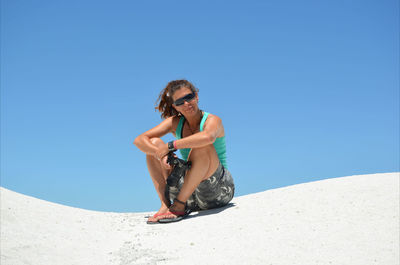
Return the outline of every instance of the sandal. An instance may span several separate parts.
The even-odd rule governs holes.
[[[157,213],[152,216],[152,218],[155,218],[159,216],[168,215],[171,213],[169,211],[165,213]],[[158,223],[158,219],[157,221],[151,221],[147,220],[147,224],[156,224]]]
[[[185,206],[185,210],[183,211],[171,211],[171,210],[164,214],[162,215],[168,215],[172,214],[177,216],[173,218],[171,218],[159,219],[158,222],[161,223],[168,223],[180,221],[189,215],[192,211],[187,209],[186,208],[186,203],[181,201],[176,198],[175,200],[174,198],[174,205],[176,201],[177,202],[184,205]],[[172,204],[171,208],[173,206]]]
[[[156,217],[170,214],[169,210],[168,212],[164,213],[157,213],[152,216],[152,218],[156,218]],[[147,224],[156,224],[159,222],[157,221],[151,221],[147,220]],[[170,202],[168,203],[169,207],[171,206]],[[146,217],[149,218],[150,218],[150,216]]]

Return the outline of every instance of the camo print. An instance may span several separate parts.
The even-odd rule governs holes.
[[[194,211],[203,210],[221,207],[226,205],[233,199],[234,193],[235,188],[233,179],[231,174],[220,162],[218,167],[214,174],[209,178],[201,182],[193,193],[187,201],[187,208]],[[179,182],[177,187],[166,186],[166,195],[173,201],[177,197],[182,186],[184,182],[184,178],[181,178]]]

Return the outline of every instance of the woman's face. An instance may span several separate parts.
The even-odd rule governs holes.
[[[182,105],[177,106],[176,104],[175,106],[175,101],[184,97],[188,95],[192,94],[192,92],[189,88],[183,87],[173,93],[172,97],[174,104],[172,105],[177,111],[181,113],[185,116],[190,116],[196,114],[198,111],[198,97],[197,93],[195,93],[195,97],[188,102],[188,100],[184,100]]]

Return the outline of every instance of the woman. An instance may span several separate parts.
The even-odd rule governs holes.
[[[164,119],[160,124],[137,137],[133,143],[146,154],[146,159],[149,172],[161,202],[161,206],[157,213],[148,219],[148,224],[174,222],[183,219],[187,214],[189,210],[204,210],[224,206],[234,197],[234,183],[231,175],[227,168],[226,160],[225,133],[221,119],[217,116],[200,110],[198,106],[198,90],[188,80],[176,80],[168,83],[159,96],[157,109]],[[170,187],[167,183],[167,178],[174,169],[167,163],[168,153],[179,149],[184,160],[191,161],[191,167],[176,187]],[[178,139],[165,144],[160,138],[168,133],[172,133]]]

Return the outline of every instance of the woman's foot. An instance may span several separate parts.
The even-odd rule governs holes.
[[[157,221],[163,219],[175,219],[179,217],[183,216],[187,213],[185,212],[186,208],[186,203],[181,201],[177,199],[175,199],[173,204],[169,207],[168,211],[163,214],[160,214],[160,215],[156,217]]]
[[[159,219],[157,218],[167,213],[168,211],[169,213],[169,207],[165,204],[163,204],[159,210],[151,217],[148,218],[147,223],[149,224],[153,223],[157,223]]]

